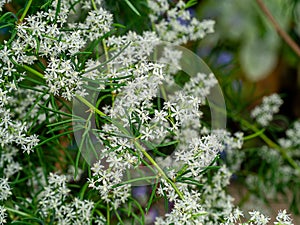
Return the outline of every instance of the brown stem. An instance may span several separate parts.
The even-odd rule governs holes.
[[[14,13],[12,14],[17,14],[17,10],[15,9],[11,3],[6,3],[4,6],[4,8],[8,11]]]
[[[282,29],[273,16],[266,6],[263,2],[262,0],[256,0],[256,1],[260,8],[270,21],[276,30],[277,32],[281,37],[293,50],[298,56],[299,58],[300,56],[300,48],[288,34]]]

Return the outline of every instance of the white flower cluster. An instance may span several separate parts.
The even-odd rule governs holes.
[[[152,53],[155,46],[159,44],[160,40],[154,32],[146,31],[141,35],[139,35],[132,31],[130,31],[124,35],[120,36],[112,36],[108,38],[107,42],[107,46],[112,48],[113,47],[117,49],[122,49],[121,55],[117,50],[112,53],[112,57],[113,57],[119,54],[119,56],[108,65],[113,65],[118,68],[121,66],[125,67],[131,66],[138,62],[145,62],[149,59],[147,57]]]
[[[249,190],[255,191],[259,188],[260,193],[262,193],[268,199],[273,199],[277,197],[278,190],[278,186],[286,186],[289,182],[293,182],[293,181],[297,175],[298,171],[294,170],[291,166],[286,164],[282,159],[277,151],[266,146],[258,150],[260,151],[259,155],[263,156],[261,161],[264,161],[273,168],[273,171],[269,171],[264,174],[264,182],[261,181],[261,176],[255,174],[251,174],[247,175],[245,182]]]
[[[276,222],[274,222],[274,225],[293,225],[292,220],[293,219],[291,219],[289,214],[287,214],[286,210],[280,210],[278,213],[278,214],[276,218]]]
[[[7,146],[11,145],[16,144],[20,146],[22,150],[28,154],[32,151],[33,151],[33,147],[34,147],[38,144],[39,140],[36,134],[31,135],[27,137],[27,128],[26,124],[21,122],[22,121],[14,121],[12,116],[11,115],[10,110],[4,109],[1,106],[1,102],[0,105],[0,113],[1,117],[0,122],[0,144],[1,148],[7,148]]]
[[[260,224],[262,225],[266,225],[270,220],[270,219],[271,218],[267,217],[258,211],[250,211],[249,213],[251,217],[250,218],[249,220],[251,221],[255,221]]]
[[[0,201],[4,201],[8,199],[12,194],[10,184],[9,186],[8,178],[0,178]],[[0,224],[6,224],[7,221],[6,220],[7,215],[6,212],[6,208],[0,205]]]
[[[79,2],[83,5],[80,6],[84,9],[88,10],[92,10],[93,8],[93,6],[90,0],[83,0]],[[103,6],[103,0],[96,0],[92,1],[94,2],[96,7],[98,8]]]
[[[183,44],[189,41],[193,41],[202,38],[207,34],[214,32],[214,26],[215,22],[212,20],[205,20],[200,22],[196,18],[192,17],[191,13],[186,9],[186,4],[184,1],[180,0],[173,6],[172,3],[169,3],[168,0],[148,0],[148,5],[152,12],[150,16],[151,21],[155,27],[156,30],[159,36],[162,40],[171,42],[175,44]]]
[[[191,140],[189,140],[188,149],[185,144],[180,146],[179,144],[178,149],[175,153],[175,160],[183,163],[187,165],[191,172],[193,177],[197,178],[201,173],[201,171],[210,164],[217,155],[217,154],[223,150],[223,146],[219,142],[216,136],[212,135],[207,135],[209,136],[204,136],[200,138],[194,138]]]
[[[273,94],[272,95],[263,97],[262,104],[258,106],[255,107],[251,112],[251,117],[256,119],[257,123],[264,127],[268,125],[272,120],[273,119],[273,115],[279,112],[279,108],[283,103],[283,101],[277,93]]]
[[[287,130],[286,133],[286,138],[280,138],[278,141],[281,146],[286,149],[292,148],[296,148],[300,146],[300,121],[296,121],[295,123],[294,121],[293,127]]]
[[[52,108],[51,104],[45,104],[48,99],[49,99],[49,95],[46,91],[46,87],[37,85],[34,90],[29,89],[19,88],[15,90],[12,96],[10,96],[9,101],[7,107],[15,109],[11,113],[12,117],[16,119],[22,120],[27,122],[27,126],[34,126],[38,121],[39,125],[47,119],[51,122],[54,120],[50,117],[54,114],[51,112],[47,112],[48,117],[44,112],[42,112],[40,107],[35,103],[39,102],[40,105],[44,105],[48,107],[48,108]]]
[[[49,62],[48,67],[46,68],[44,77],[50,89],[50,93],[52,93],[56,95],[60,95],[64,98],[68,100],[72,100],[72,98],[76,92],[78,92],[82,84],[82,83],[79,76],[79,72],[75,71],[74,66],[70,60],[62,60],[55,58],[51,58]]]
[[[113,16],[107,11],[102,8],[100,8],[96,11],[91,11],[87,17],[85,24],[79,27],[85,29],[87,33],[85,34],[87,38],[91,41],[95,40],[101,37],[105,34],[109,32],[111,29],[112,20]]]
[[[206,177],[203,177],[201,181],[204,184],[203,189],[202,197],[203,205],[204,210],[207,212],[207,216],[204,218],[205,224],[210,225],[218,224],[221,218],[223,218],[230,214],[234,210],[233,199],[230,195],[226,193],[225,188],[228,184],[229,185],[232,174],[226,166],[222,166],[210,180]]]
[[[99,161],[95,163],[92,169],[93,177],[89,182],[89,186],[98,191],[103,199],[111,204],[116,208],[126,201],[129,195],[130,185],[120,184],[124,178],[123,175],[127,169],[135,169],[144,158],[141,148],[152,149],[163,143],[168,143],[172,137],[178,140],[179,144],[176,148],[171,164],[179,164],[173,168],[180,170],[179,165],[188,165],[192,175],[198,176],[205,167],[210,164],[222,148],[215,135],[206,135],[201,137],[200,131],[201,125],[200,120],[201,114],[200,105],[205,104],[205,100],[211,89],[217,82],[212,73],[207,75],[202,73],[197,74],[179,90],[171,73],[166,71],[166,65],[152,62],[148,62],[148,57],[158,43],[158,37],[152,32],[145,32],[141,35],[130,32],[122,37],[110,37],[106,43],[109,48],[123,49],[120,53],[116,51],[111,54],[113,58],[107,65],[107,73],[102,73],[98,70],[93,71],[93,64],[91,60],[84,76],[90,79],[102,81],[106,79],[119,87],[114,93],[115,97],[112,106],[105,106],[105,113],[112,119],[113,123],[103,125],[98,133],[99,142],[104,146],[101,150]],[[170,198],[180,201],[172,187],[168,188]],[[172,54],[163,54],[165,62],[169,62]],[[179,53],[176,62],[182,57]],[[168,182],[162,180],[167,188]],[[198,210],[197,206],[192,213]],[[160,102],[156,103],[157,97]],[[164,48],[169,51],[169,48]]]
[[[107,81],[114,81],[114,85],[122,85],[114,92],[117,96],[114,100],[113,107],[109,106],[105,107],[105,111],[115,122],[115,124],[105,124],[102,128],[103,132],[98,135],[100,141],[105,147],[101,150],[99,162],[95,163],[92,169],[93,173],[93,177],[89,182],[89,186],[98,191],[102,198],[116,208],[126,201],[130,194],[131,189],[129,184],[123,185],[119,185],[122,181],[125,170],[135,167],[139,164],[139,160],[142,156],[139,151],[132,152],[135,148],[130,139],[133,135],[129,132],[129,137],[125,138],[119,137],[120,133],[124,134],[118,129],[121,127],[128,128],[134,124],[141,122],[140,135],[141,140],[152,141],[155,135],[165,131],[159,131],[157,126],[150,127],[148,123],[150,119],[150,114],[149,110],[152,105],[151,101],[156,96],[159,84],[161,84],[163,79],[162,65],[147,62],[147,57],[153,51],[153,47],[159,41],[154,32],[144,32],[142,36],[132,32],[120,37],[111,36],[106,43],[109,48],[123,49],[121,53],[115,51],[111,55],[116,58],[110,61],[107,65],[107,72],[104,74],[98,70],[93,70],[93,67],[99,63],[88,62],[87,68],[84,76],[92,80]],[[160,122],[156,120],[156,125]]]
[[[159,62],[165,64],[168,69],[168,72],[171,74],[177,74],[175,73],[182,69],[180,65],[180,61],[182,58],[182,51],[166,47],[164,47],[163,52],[163,54],[161,58],[159,58]]]
[[[127,200],[130,195],[131,189],[131,185],[127,184],[119,185],[122,181],[124,169],[122,167],[124,164],[121,157],[120,157],[115,154],[112,155],[115,155],[106,160],[110,163],[108,168],[104,170],[104,167],[100,161],[96,162],[92,168],[93,174],[92,173],[93,178],[89,180],[89,187],[90,187],[98,191],[103,200],[107,203],[111,203],[116,210],[122,203],[123,203]]]
[[[56,212],[58,212],[63,203],[66,199],[68,194],[71,191],[67,188],[66,183],[66,178],[64,175],[60,175],[52,173],[50,173],[48,179],[48,181],[49,185],[45,186],[43,191],[39,194],[39,204],[41,209],[45,215],[47,215],[51,212],[47,212],[52,209],[51,208],[55,209]],[[50,208],[47,206],[51,205],[52,207]]]
[[[7,178],[0,178],[0,191],[1,189],[0,196],[0,201],[2,201],[6,200],[12,195],[11,188],[10,186]]]
[[[11,45],[12,51],[4,49],[2,51],[6,50],[5,54],[7,58],[11,56],[15,62],[21,65],[26,64],[33,64],[37,59],[44,58],[48,59],[47,66],[44,77],[52,94],[59,95],[70,101],[75,94],[85,95],[85,90],[82,89],[82,84],[79,71],[76,66],[77,54],[88,42],[98,39],[111,30],[112,19],[112,15],[102,8],[95,10],[89,12],[85,22],[79,22],[67,23],[68,16],[72,11],[69,9],[74,6],[71,2],[65,1],[57,2],[53,0],[52,8],[45,12],[41,11],[35,15],[28,16],[25,21],[17,26],[17,37]],[[12,69],[5,69],[6,72],[15,70],[9,62],[7,59],[7,67]],[[60,4],[59,13],[56,13],[58,4]],[[25,53],[36,51],[35,55]],[[71,61],[69,57],[73,57],[76,59]]]
[[[179,224],[212,225],[227,221],[223,224],[230,225],[238,221],[242,215],[238,209],[234,209],[231,196],[227,195],[224,189],[229,183],[231,174],[227,167],[223,166],[217,171],[212,171],[212,176],[206,177],[205,171],[221,151],[226,150],[229,157],[233,155],[235,150],[242,147],[242,133],[232,135],[225,131],[206,132],[201,120],[202,114],[200,107],[206,104],[206,99],[217,82],[213,74],[197,73],[179,88],[173,76],[180,68],[180,61],[183,56],[180,51],[166,47],[158,63],[148,59],[161,40],[181,44],[201,38],[213,31],[214,21],[208,20],[200,22],[186,10],[186,3],[181,0],[171,3],[167,0],[149,0],[148,3],[152,13],[150,17],[156,32],[147,31],[140,35],[131,31],[124,35],[101,39],[112,30],[113,15],[101,7],[102,0],[89,1],[57,0],[52,2],[47,11],[40,10],[36,14],[28,16],[22,22],[17,24],[14,39],[5,42],[0,47],[0,166],[5,175],[0,180],[0,201],[7,201],[12,194],[8,179],[21,170],[24,165],[14,161],[18,153],[17,146],[29,154],[39,141],[36,134],[30,135],[26,123],[21,121],[34,118],[41,122],[45,119],[33,103],[37,98],[41,104],[51,93],[71,101],[75,95],[87,96],[86,88],[94,89],[88,84],[96,83],[102,92],[107,92],[112,102],[102,108],[110,122],[98,124],[96,137],[101,145],[100,154],[91,169],[92,173],[88,181],[89,187],[97,191],[101,203],[106,203],[109,211],[116,211],[125,205],[131,195],[131,184],[125,180],[131,171],[137,170],[143,176],[143,167],[149,167],[160,182],[156,193],[174,204],[164,218],[160,217],[156,219],[155,225]],[[36,196],[37,209],[46,223],[52,217],[54,224],[106,224],[106,220],[100,212],[97,218],[94,213],[99,210],[94,202],[73,197],[66,183],[72,180],[74,170],[72,166],[66,176],[50,173],[47,179],[43,179],[43,168],[37,168],[35,172],[38,179],[27,179]],[[263,99],[263,105],[254,109],[252,114],[263,127],[267,125],[282,103],[279,97],[274,95]],[[37,85],[31,90],[17,90],[26,74],[19,72],[21,66],[44,79],[48,90],[42,90]],[[86,52],[84,48],[92,43],[98,44],[102,40],[105,63],[98,62],[90,52]],[[265,224],[270,220],[262,214],[252,211],[249,224]],[[156,163],[158,156],[165,155],[159,148],[170,145],[175,148],[174,152]],[[276,225],[282,223],[293,224],[284,210],[278,214]],[[0,224],[6,223],[6,209],[0,205]],[[41,64],[42,72],[38,72],[27,65]],[[289,131],[288,138],[299,136],[297,132]],[[23,104],[17,98],[22,95],[28,95],[20,98],[27,102]],[[86,16],[82,18],[76,17],[76,13]],[[236,169],[242,161],[237,159]],[[0,7],[8,1],[0,1]],[[82,61],[82,55],[87,55],[86,59]],[[56,124],[65,124],[64,120]],[[80,169],[76,168],[77,172],[82,173]],[[33,95],[35,91],[41,93]]]
[[[0,47],[0,67],[1,65],[0,74],[0,136],[0,144],[1,148],[5,148],[10,145],[16,144],[20,146],[23,152],[31,153],[32,149],[39,141],[36,135],[27,135],[27,127],[26,123],[23,123],[14,116],[14,112],[11,111],[8,106],[13,99],[13,95],[16,90],[16,83],[20,82],[23,78],[18,78],[13,75],[16,71],[13,64],[9,59],[14,56],[13,52],[5,45]]]
[[[162,185],[158,189],[158,194],[162,196],[167,195],[169,200],[173,201],[174,205],[170,213],[166,214],[165,218],[157,217],[155,224],[157,225],[166,224],[187,224],[196,225],[200,224],[211,225],[218,224],[225,216],[230,214],[234,207],[232,203],[233,202],[233,198],[225,192],[224,187],[229,184],[229,180],[232,175],[224,165],[213,177],[212,180],[208,180],[205,176],[199,175],[194,179],[203,185],[203,191],[200,192],[194,189],[195,186],[179,182],[175,183],[182,192],[184,196],[184,199],[180,199],[169,184],[162,180]]]
[[[49,185],[45,186],[43,190],[39,193],[38,197],[39,207],[45,218],[55,213],[55,221],[59,224],[87,224],[91,223],[92,217],[92,211],[94,207],[94,203],[90,201],[86,200],[82,200],[75,198],[68,202],[68,195],[70,191],[66,185],[67,178],[65,177],[67,176],[50,173],[48,179]]]
[[[7,216],[6,212],[6,208],[2,206],[0,206],[0,225],[6,224],[7,222],[6,218]]]
[[[221,223],[221,225],[234,225],[238,224],[249,225],[265,225],[269,224],[270,218],[255,210],[249,212],[250,218],[247,222],[241,223],[239,223],[244,216],[242,212],[237,209],[227,217],[225,223]],[[292,220],[285,210],[279,210],[277,217],[276,215],[276,221],[272,223],[275,225],[293,225]]]
[[[222,153],[225,157],[226,164],[230,170],[231,172],[239,171],[241,165],[244,159],[245,155],[244,151],[241,151],[242,146],[244,141],[243,138],[243,133],[241,132],[237,132],[232,135],[231,133],[226,130],[214,130],[213,133],[217,136],[221,143],[224,149]]]
[[[210,91],[218,82],[216,78],[213,73],[206,74],[204,73],[197,73],[195,76],[191,77],[190,81],[185,84],[183,91],[187,93],[189,95],[195,96],[200,99],[198,101],[203,102],[201,103],[205,102],[206,97],[210,94]]]
[[[18,149],[10,145],[9,145],[2,150],[0,158],[0,168],[3,168],[3,173],[6,178],[10,178],[13,175],[22,170],[22,167],[19,162],[14,159],[18,154],[19,153]]]
[[[204,221],[204,217],[206,216],[207,212],[204,211],[202,207],[200,193],[199,193],[195,191],[190,191],[186,190],[184,193],[185,198],[183,200],[177,199],[174,202],[174,207],[171,212],[172,213],[167,213],[164,219],[160,217],[156,218],[155,225],[163,225],[176,224],[202,225]]]

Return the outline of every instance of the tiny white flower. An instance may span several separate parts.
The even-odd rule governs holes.
[[[266,126],[272,121],[273,117],[273,115],[279,112],[279,108],[283,103],[283,102],[279,95],[275,93],[276,94],[271,94],[273,95],[263,97],[262,104],[258,106],[255,107],[251,112],[251,117],[255,119],[256,119],[257,123],[261,125],[262,126]]]
[[[6,200],[12,195],[11,188],[10,186],[7,178],[0,178],[0,201],[2,201]]]

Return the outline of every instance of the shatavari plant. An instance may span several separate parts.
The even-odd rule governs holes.
[[[192,15],[191,9],[198,1],[141,0],[137,1],[66,0],[22,1],[2,0],[0,21],[1,33],[0,60],[0,143],[0,224],[157,224],[196,224],[268,224],[271,219],[254,209],[245,216],[239,208],[233,204],[233,199],[226,190],[233,173],[236,173],[244,159],[243,142],[259,136],[269,145],[261,149],[261,156],[270,163],[277,162],[279,166],[286,169],[276,171],[280,173],[291,173],[299,176],[299,122],[286,132],[286,138],[279,139],[277,144],[264,134],[265,129],[283,101],[277,94],[264,98],[261,106],[256,106],[247,119],[235,117],[241,122],[241,131],[231,131],[226,125],[226,107],[222,92],[214,75],[199,57],[183,46],[192,41],[196,41],[214,32],[214,21],[209,19],[200,21]],[[274,224],[279,225],[294,224],[286,210],[278,211]],[[289,174],[282,182],[288,182],[293,176]],[[246,137],[242,131],[244,127],[248,127]]]

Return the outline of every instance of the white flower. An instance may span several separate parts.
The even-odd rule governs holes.
[[[186,188],[184,191],[184,199],[181,199],[175,198],[169,201],[174,201],[174,206],[171,212],[166,214],[164,219],[160,218],[156,218],[155,225],[168,224],[174,224],[178,225],[183,224],[198,225],[203,223],[205,216],[208,213],[202,208],[201,199],[201,195],[199,192],[193,191],[194,190],[188,191]],[[163,190],[168,192],[168,189]],[[170,191],[173,188],[169,188]],[[165,181],[164,184],[166,184]]]
[[[273,115],[279,112],[279,108],[283,103],[283,102],[279,95],[275,93],[276,94],[271,94],[273,95],[263,97],[262,104],[260,105],[255,107],[251,112],[251,117],[256,119],[257,123],[261,125],[262,126],[266,126],[272,121],[273,117]]]
[[[7,178],[0,178],[0,201],[2,201],[6,200],[12,195],[11,188],[10,186]]]
[[[19,163],[20,162],[10,162],[12,163],[8,163],[6,167],[5,169],[4,167],[4,171],[3,171],[6,177],[8,178],[15,174],[16,173],[22,170],[23,169]]]
[[[180,145],[176,148],[178,149],[175,153],[176,161],[182,161],[188,165],[194,177],[197,177],[205,167],[209,165],[219,152],[220,151],[222,150],[222,146],[216,137],[216,136],[212,135],[208,135],[200,138],[193,138],[190,142],[190,143],[187,149],[185,145],[178,144]]]
[[[101,37],[102,36],[106,33],[110,31],[112,23],[113,15],[111,14],[107,11],[102,8],[92,11],[90,11],[88,15],[84,24],[87,28],[86,30],[86,34],[90,41],[96,40],[96,39]]]
[[[50,92],[56,95],[59,95],[63,97],[68,100],[73,100],[71,99],[75,96],[76,92],[82,89],[82,82],[79,76],[79,72],[75,71],[75,67],[71,61],[72,60],[62,60],[55,58],[51,58],[47,68],[46,68],[44,77],[50,89]]]
[[[235,210],[227,216],[225,217],[226,223],[227,224],[236,224],[237,221],[244,216],[242,211],[239,208],[235,208],[237,209],[233,209]]]
[[[264,225],[268,224],[268,223],[270,220],[270,218],[265,216],[261,213],[259,211],[255,211],[256,210],[249,212],[249,213],[251,217],[250,216],[250,221],[252,221],[256,223],[258,225]]]
[[[284,148],[292,148],[290,147],[297,148],[299,145],[300,147],[300,121],[296,121],[291,128],[286,131],[286,138],[280,138],[279,141],[280,145]]]
[[[0,225],[6,224],[7,221],[6,220],[7,215],[6,212],[6,208],[2,206],[0,206]]]
[[[106,155],[109,157],[106,162],[112,163],[113,166],[109,166],[106,170],[102,164],[101,166],[101,161],[96,162],[91,169],[92,169],[93,173],[93,178],[88,181],[90,187],[98,191],[101,197],[104,201],[108,203],[112,203],[115,208],[117,208],[123,203],[125,203],[130,195],[131,188],[131,184],[126,184],[118,186],[117,184],[121,183],[123,176],[123,171],[126,167],[124,168],[122,161],[114,154],[110,154]],[[115,157],[111,156],[114,155]]]
[[[163,51],[163,55],[162,56],[159,60],[159,62],[166,64],[167,64],[169,71],[171,74],[175,74],[177,72],[181,69],[180,62],[180,61],[182,57],[182,51],[176,50],[173,49],[168,47],[164,47]]]
[[[202,38],[207,34],[214,32],[214,26],[215,22],[211,20],[205,20],[201,22],[191,16],[190,12],[185,9],[186,4],[183,0],[178,1],[174,7],[171,7],[166,0],[148,0],[148,6],[150,7],[152,14],[150,14],[150,18],[155,27],[155,29],[162,40],[166,41],[171,42],[178,45],[183,44],[190,40],[196,40]]]
[[[286,210],[279,210],[278,214],[276,218],[276,222],[274,222],[274,225],[293,225],[292,220],[293,219],[291,219],[289,214],[287,214]]]

